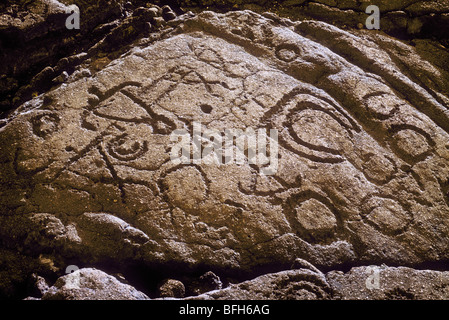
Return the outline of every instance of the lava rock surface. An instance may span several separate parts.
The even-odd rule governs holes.
[[[293,21],[270,13],[260,14],[249,10],[220,13],[209,11],[177,15],[172,9],[153,6],[130,7],[128,15],[109,27],[100,41],[59,63],[59,69],[46,67],[33,83],[46,84],[43,90],[2,119],[0,131],[0,189],[1,297],[19,297],[32,278],[43,299],[147,299],[157,297],[137,279],[129,280],[139,291],[107,274],[124,273],[132,278],[133,270],[163,270],[155,282],[172,277],[161,296],[197,293],[201,299],[344,299],[447,298],[447,272],[417,270],[427,266],[444,267],[449,260],[449,74],[438,56],[449,57],[447,50],[431,41],[416,41],[414,46],[375,30],[343,29],[320,20]],[[199,125],[203,133],[216,134],[231,129],[275,130],[279,136],[274,171],[247,158],[240,163],[220,164],[215,153],[209,153],[207,161],[179,163],[170,158],[174,146],[173,133],[180,130],[191,133]],[[366,287],[368,265],[378,265],[381,285],[375,293]],[[213,294],[188,286],[208,270]],[[65,276],[66,266],[77,264],[81,270]],[[42,285],[42,279],[58,279],[53,286]],[[65,287],[80,278],[80,288]],[[417,282],[400,282],[412,276]],[[288,270],[294,261],[301,266]],[[113,43],[125,43],[117,49]]]

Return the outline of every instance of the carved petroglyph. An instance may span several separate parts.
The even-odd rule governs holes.
[[[435,116],[443,106],[429,90],[412,81],[384,54],[380,55],[386,66],[372,65],[372,52],[384,52],[369,34],[354,35],[323,23],[291,23],[289,27],[251,12],[232,12],[225,15],[206,12],[187,20],[177,30],[148,46],[134,48],[91,78],[82,79],[54,90],[55,103],[17,116],[0,131],[1,146],[8,146],[0,157],[2,189],[17,190],[16,195],[8,199],[0,198],[6,216],[42,212],[64,218],[63,223],[75,225],[81,238],[86,212],[116,216],[146,236],[149,240],[121,246],[145,262],[167,264],[175,262],[193,267],[201,265],[248,270],[264,264],[286,264],[299,255],[317,265],[330,266],[353,262],[381,261],[410,264],[448,259],[449,208],[448,203],[449,155],[447,125]],[[169,156],[174,143],[169,136],[176,130],[192,131],[195,121],[216,132],[232,129],[275,129],[279,134],[278,169],[273,175],[261,175],[259,166],[247,160],[219,165],[210,162],[173,163]],[[84,249],[69,249],[101,261],[105,256],[91,245]],[[341,42],[330,41],[331,37],[340,37]],[[83,248],[82,240],[74,248]]]

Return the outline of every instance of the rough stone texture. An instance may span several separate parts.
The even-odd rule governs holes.
[[[278,300],[290,299],[294,300],[321,299],[346,300],[447,300],[449,296],[449,273],[429,270],[419,270],[403,267],[369,266],[352,268],[347,274],[340,271],[332,271],[324,275],[322,273],[311,270],[303,269],[284,271],[277,273],[264,275],[242,283],[230,286],[224,289],[214,291],[187,299],[198,300]],[[375,282],[367,285],[374,272],[378,272],[378,288]]]
[[[325,279],[309,271],[304,271],[290,270],[288,271],[282,271],[278,273],[263,275],[253,280],[246,281],[235,285],[231,285],[224,289],[210,292],[196,297],[192,297],[193,300],[278,300],[306,300],[329,299],[330,295],[330,288]]]
[[[449,272],[443,272],[427,270],[417,270],[405,267],[370,266],[366,267],[359,267],[351,269],[347,274],[339,271],[333,271],[326,274],[326,278],[329,284],[333,288],[334,294],[333,299],[360,300],[447,300],[449,297]],[[379,278],[378,287],[372,285],[366,283],[371,281],[369,277],[373,276],[376,271]]]
[[[430,270],[417,270],[405,267],[389,267],[385,265],[375,266],[377,265],[352,268],[349,272],[333,271],[324,274],[311,264],[301,259],[297,259],[290,270],[264,275],[239,284],[233,284],[222,290],[216,290],[194,297],[186,298],[190,300],[277,300],[294,299],[292,300],[319,299],[348,300],[445,300],[449,298],[449,273]]]
[[[302,265],[301,268],[263,275],[254,279],[237,284],[232,284],[227,288],[220,290],[215,290],[195,297],[187,298],[186,300],[192,299],[193,300],[307,300],[330,299],[332,295],[332,290],[327,281],[323,273],[312,266],[310,269],[308,265],[304,268]]]
[[[161,8],[146,1],[135,0],[132,4],[124,0],[95,1],[89,0],[30,0],[28,1],[8,1],[0,3],[0,57],[2,61],[0,68],[0,114],[5,113],[33,97],[50,90],[52,86],[57,85],[66,80],[69,73],[73,73],[76,65],[87,59],[93,59],[92,68],[96,69],[98,65],[110,61],[108,54],[126,46],[142,34],[147,33],[157,25],[164,24]],[[66,20],[71,14],[71,5],[77,5],[80,11],[80,29],[66,30]],[[171,20],[175,13],[170,12]]]
[[[160,296],[163,297],[183,298],[185,295],[185,287],[183,283],[181,281],[172,279],[168,279],[163,282],[159,288]]]
[[[94,56],[99,50],[94,44],[101,42],[101,53],[105,54],[111,45],[116,47],[128,45],[140,35],[173,19],[185,10],[201,11],[205,8],[220,10],[250,9],[261,13],[268,11],[296,20],[318,19],[343,28],[363,28],[367,17],[365,10],[368,5],[378,5],[381,12],[381,31],[403,38],[418,37],[436,37],[447,45],[449,44],[446,31],[449,26],[449,1],[396,1],[374,0],[367,1],[291,0],[268,1],[244,0],[156,0],[152,1],[136,0],[131,2],[124,0],[109,0],[105,6],[103,2],[90,0],[31,0],[13,1],[5,0],[0,5],[0,44],[3,49],[0,54],[3,63],[0,68],[0,115],[30,99],[34,96],[49,90],[52,84],[60,84],[66,73],[72,73],[74,67],[79,61]],[[75,4],[79,7],[82,14],[81,29],[68,32],[65,28],[68,7]],[[153,3],[161,5],[168,3],[174,6],[174,13],[170,8],[163,12],[159,7],[154,11],[141,10],[145,8],[154,9]],[[82,51],[89,51],[84,56],[77,56]],[[86,50],[94,46],[94,50]]]
[[[210,271],[199,277],[199,279],[195,281],[192,281],[191,286],[193,286],[192,293],[192,294],[197,295],[211,291],[216,290],[222,289],[223,285],[222,281],[221,280],[217,275]]]
[[[204,12],[196,16],[186,15],[173,20],[162,30],[140,40],[121,56],[111,56],[87,60],[59,86],[25,103],[8,118],[0,130],[0,237],[2,246],[21,266],[23,259],[30,260],[48,274],[60,274],[71,261],[86,265],[112,265],[119,269],[131,264],[191,272],[206,268],[227,276],[238,274],[248,277],[262,268],[286,269],[298,256],[319,268],[336,269],[343,266],[382,263],[411,266],[429,262],[440,264],[449,260],[449,148],[448,73],[442,66],[422,58],[420,50],[376,31],[358,30],[349,32],[320,21],[293,22],[270,14],[260,15],[247,10],[223,14]],[[276,129],[279,133],[279,167],[274,175],[259,174],[264,168],[251,164],[177,164],[170,161],[171,133],[176,129],[192,130],[193,121],[200,121],[205,129]],[[330,298],[326,278],[315,270],[303,269],[262,276],[259,280],[223,289],[224,296],[279,298]],[[6,278],[2,294],[7,296],[14,282],[24,281],[26,271],[17,268],[0,274]],[[44,298],[64,287],[63,282],[44,294]],[[275,293],[267,296],[266,287]],[[287,284],[277,291],[280,282]]]
[[[269,1],[247,0],[181,0],[180,5],[193,10],[210,6],[224,10],[248,9],[260,12],[269,11],[297,20],[314,18],[346,28],[356,28],[364,25],[367,18],[366,9],[369,5],[378,5],[381,15],[381,29],[385,32],[403,37],[416,36],[433,36],[447,40],[447,35],[445,31],[449,26],[449,1],[445,0],[431,1],[409,0],[369,0],[365,1],[347,0],[289,0]]]
[[[405,267],[372,266],[356,267],[345,273],[341,271],[332,271],[324,274],[304,260],[298,259],[292,269],[275,273],[266,274],[238,284],[231,284],[223,289],[219,288],[197,295],[184,298],[185,301],[195,300],[343,300],[449,300],[449,273],[430,270],[417,270]],[[79,270],[58,279],[50,289],[42,277],[37,277],[36,285],[43,298],[29,296],[26,300],[148,300],[149,297],[130,286],[119,282],[116,278],[98,270],[89,268]],[[183,283],[177,280],[168,279],[160,287],[160,299],[183,299],[185,290]],[[378,275],[378,280],[372,280],[374,273]]]
[[[145,294],[126,284],[121,283],[115,278],[99,270],[88,268],[83,268],[58,279],[55,284],[46,291],[41,300],[145,300],[149,299]]]

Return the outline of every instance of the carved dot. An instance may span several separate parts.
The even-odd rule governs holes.
[[[203,112],[207,114],[210,114],[213,110],[212,106],[205,104],[201,105],[200,107],[202,111]]]

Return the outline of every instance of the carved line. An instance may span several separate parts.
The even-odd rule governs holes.
[[[308,94],[318,99],[320,99],[327,103],[333,107],[348,120],[352,127],[351,129],[355,130],[357,132],[361,132],[361,128],[353,118],[343,109],[336,104],[331,100],[329,98],[325,97],[308,88],[296,87],[289,92],[284,95],[276,104],[276,105],[266,112],[262,118],[262,122],[268,121],[273,115],[278,114],[280,110],[297,96],[301,94]]]
[[[95,99],[89,99],[88,101],[91,108],[93,108],[97,106],[100,102],[105,100],[109,98],[124,88],[128,86],[141,87],[141,84],[137,82],[131,81],[127,81],[115,86],[103,93],[98,87],[94,85],[89,88],[88,92],[97,96],[99,100]]]
[[[119,147],[123,144],[124,139],[129,135],[123,134],[116,137],[109,142],[107,149],[109,154],[113,157],[119,160],[124,161],[130,161],[135,160],[143,156],[148,150],[148,142],[146,141],[143,142],[143,145],[136,141],[133,145],[131,150],[120,151]]]

